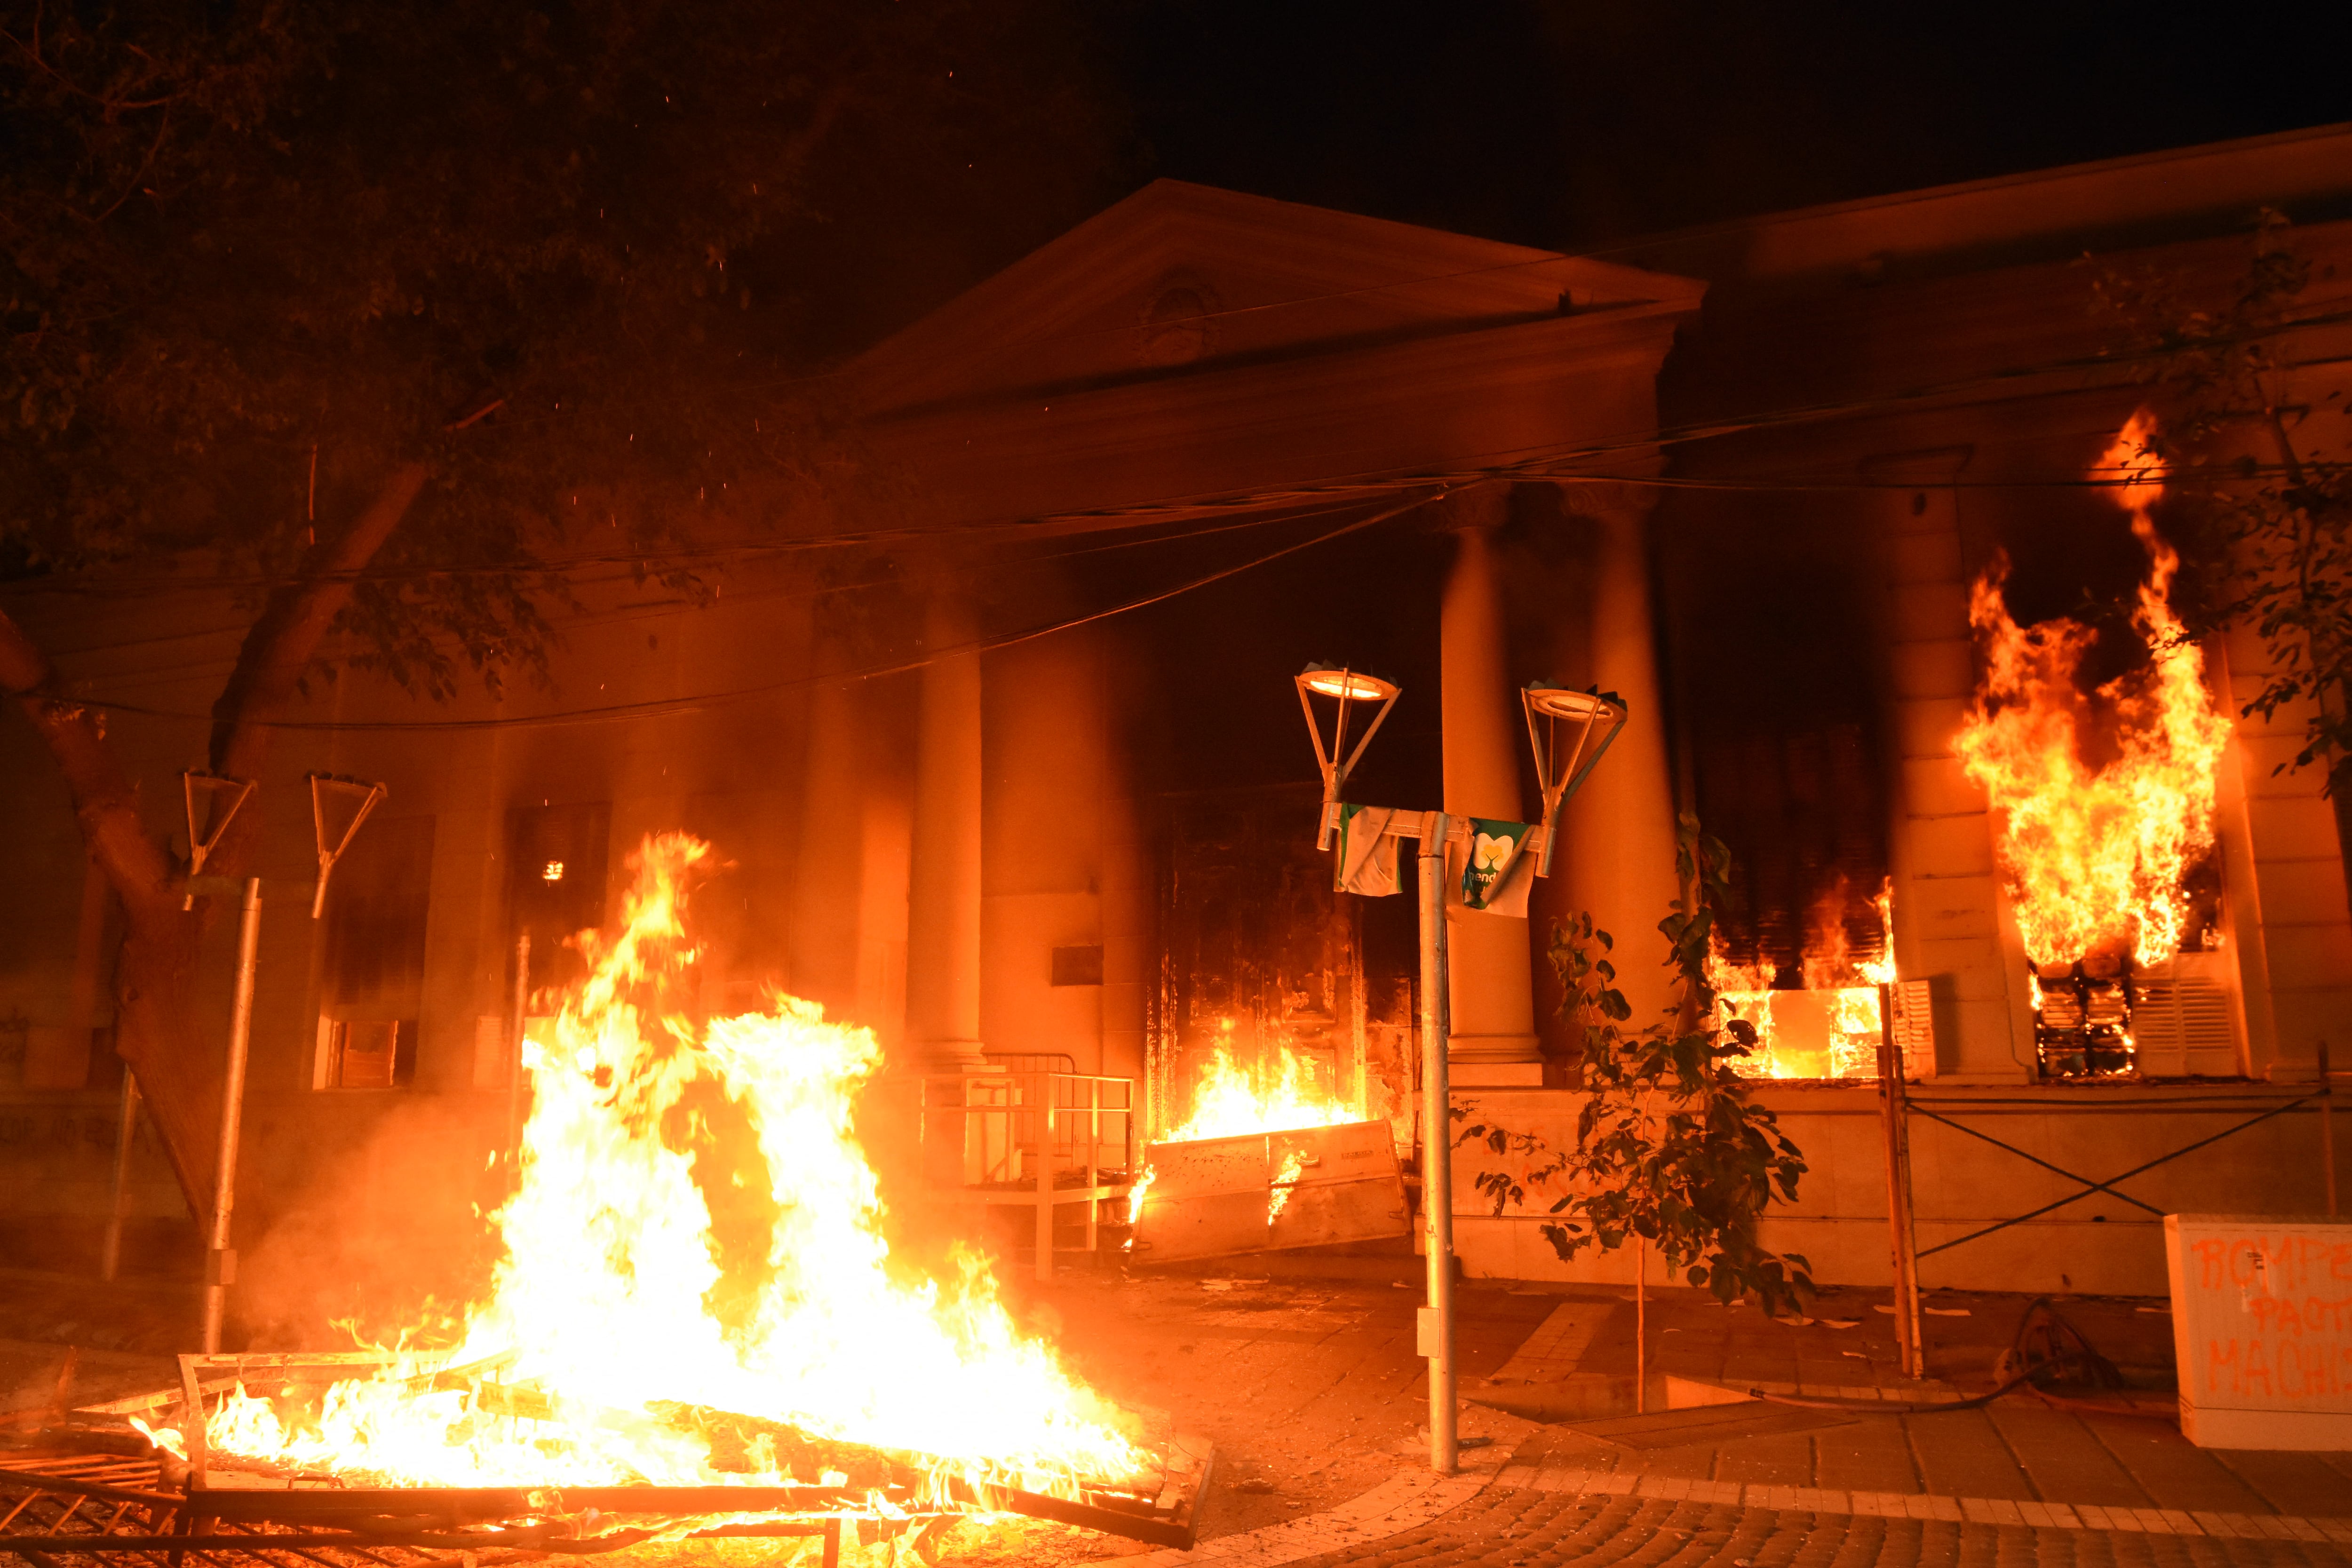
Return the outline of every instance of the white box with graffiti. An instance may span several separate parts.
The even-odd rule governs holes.
[[[2202,1447],[2352,1450],[2352,1225],[2326,1219],[2270,1215],[2171,1215],[2165,1219],[2182,1431]]]

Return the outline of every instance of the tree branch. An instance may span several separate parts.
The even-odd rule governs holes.
[[[57,761],[69,790],[87,847],[127,906],[167,908],[173,869],[161,848],[144,831],[138,815],[135,791],[104,737],[103,712],[64,696],[55,668],[12,618],[0,611],[0,687],[15,697]]]
[[[257,778],[270,742],[266,721],[284,711],[297,697],[300,680],[336,617],[351,601],[360,575],[406,515],[425,484],[428,469],[421,463],[407,463],[392,472],[370,506],[341,534],[318,547],[301,580],[274,594],[245,637],[235,669],[215,706],[209,753],[215,771],[236,778]]]

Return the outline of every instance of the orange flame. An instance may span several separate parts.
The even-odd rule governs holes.
[[[1282,1044],[1255,1067],[1240,1063],[1228,1045],[1218,1045],[1202,1066],[1194,1086],[1191,1115],[1183,1123],[1162,1135],[1161,1142],[1181,1142],[1338,1125],[1363,1120],[1356,1107],[1319,1084],[1314,1060]]]
[[[1975,702],[1954,743],[1966,771],[1999,813],[1998,851],[2028,955],[2036,965],[2074,963],[2099,950],[2129,950],[2142,965],[2161,963],[2180,951],[2190,913],[2182,881],[2213,846],[2218,772],[2232,731],[2206,687],[2201,651],[2187,639],[2168,599],[2180,558],[2157,531],[2147,510],[2163,493],[2162,471],[2151,450],[2154,425],[2144,410],[2125,426],[2101,465],[2121,479],[2114,493],[2150,559],[2132,623],[2150,651],[2150,664],[2110,681],[2087,699],[2076,683],[2077,669],[2095,634],[2070,618],[2018,627],[2001,593],[2009,564],[1999,557],[1974,585],[1969,614],[1987,667]],[[2101,767],[2085,763],[2081,742],[2095,728],[2113,736],[2116,755]]]
[[[1847,881],[1842,873],[1814,903],[1801,961],[1802,990],[1776,992],[1769,969],[1731,964],[1718,932],[1710,940],[1709,981],[1717,990],[1719,1016],[1750,1023],[1758,1033],[1752,1054],[1731,1064],[1743,1077],[1814,1079],[1864,1076],[1875,1072],[1875,1053],[1882,1040],[1879,985],[1895,981],[1891,882],[1883,885],[1873,901],[1883,934],[1877,959],[1856,961],[1845,923],[1849,900]]]
[[[1129,1420],[1070,1376],[1046,1346],[1014,1329],[984,1258],[961,1253],[954,1279],[907,1281],[878,1230],[884,1204],[851,1124],[853,1096],[880,1064],[871,1032],[825,1021],[815,1005],[780,995],[769,1011],[696,1025],[688,1013],[698,953],[687,931],[687,889],[709,847],[680,834],[646,840],[617,939],[583,938],[593,969],[540,1049],[518,1190],[495,1217],[507,1249],[487,1298],[471,1308],[453,1363],[510,1357],[500,1377],[541,1390],[555,1409],[552,1421],[502,1419],[478,1407],[470,1392],[409,1381],[441,1360],[404,1357],[380,1379],[336,1384],[315,1415],[285,1418],[269,1402],[233,1394],[208,1427],[215,1451],[421,1484],[781,1482],[772,1449],[719,1471],[704,1439],[664,1418],[662,1406],[699,1405],[791,1425],[813,1436],[930,1457],[933,1473],[1066,1491],[1081,1478],[1129,1479],[1145,1468]],[[761,1256],[722,1262],[696,1167],[731,1159],[721,1178],[771,1195],[774,1217]],[[722,1103],[749,1128],[739,1147],[723,1144],[711,1124]],[[753,1283],[716,1314],[723,1275]]]

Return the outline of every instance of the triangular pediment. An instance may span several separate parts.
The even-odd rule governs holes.
[[[1177,376],[1375,343],[1483,329],[1641,301],[1696,302],[1703,285],[1676,277],[1171,180],[1160,180],[1099,214],[869,351],[847,367],[864,409],[877,416]]]

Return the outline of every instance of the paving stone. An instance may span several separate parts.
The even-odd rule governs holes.
[[[2256,1514],[2273,1512],[2272,1505],[2211,1453],[2189,1444],[2168,1425],[2137,1418],[2087,1415],[2081,1418],[2084,1428],[2117,1459],[2149,1499],[2161,1507]]]
[[[1992,1424],[1979,1409],[1906,1418],[1904,1424],[1919,1473],[1928,1491],[1948,1496],[2028,1498],[2033,1495],[2030,1480]]]
[[[1889,1518],[1875,1512],[1838,1513],[1801,1508],[1738,1507],[1685,1497],[1566,1494],[1497,1484],[1447,1513],[1393,1537],[1296,1561],[1289,1568],[1327,1568],[1368,1563],[1388,1568],[2352,1568],[2352,1548],[2318,1528],[2280,1539],[2211,1533],[2182,1515],[2163,1531],[2116,1531],[2028,1523],[2024,1503],[1997,1499],[2008,1521]],[[1881,1495],[1845,1500],[1850,1507],[1903,1500]],[[2074,1510],[2086,1523],[2091,1511],[2116,1515],[2117,1510]],[[1750,1496],[1799,1490],[1756,1487]],[[2182,1523],[2194,1533],[2169,1533]]]
[[[2209,1456],[2277,1511],[2298,1516],[2352,1515],[2352,1481],[2325,1456],[2311,1453],[2229,1450],[2207,1450]]]
[[[2126,1507],[2145,1506],[2156,1500],[2074,1413],[2022,1402],[2000,1402],[1984,1409],[1984,1417],[1999,1434],[2026,1474],[2039,1497]]]
[[[1812,1435],[1817,1484],[1850,1489],[1881,1492],[1907,1492],[1919,1489],[1921,1482],[1907,1443],[1902,1440],[1901,1429],[1888,1417],[1869,1417],[1844,1426],[1827,1429]]]

